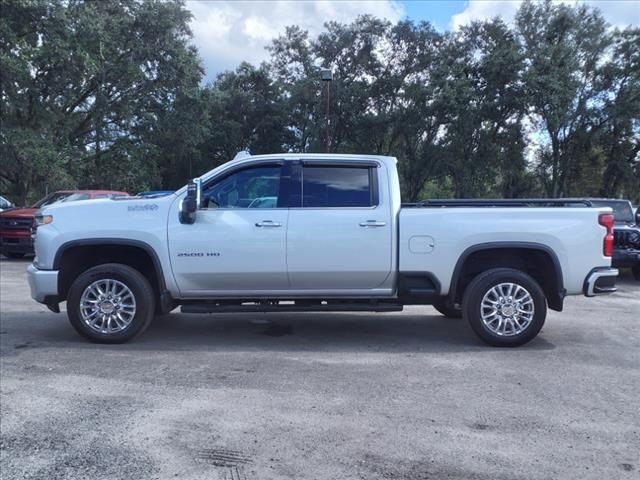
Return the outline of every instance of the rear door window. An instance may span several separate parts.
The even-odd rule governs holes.
[[[309,208],[342,207],[371,207],[377,204],[376,192],[374,186],[375,170],[367,166],[363,167],[319,166],[305,165],[302,171],[302,206]]]

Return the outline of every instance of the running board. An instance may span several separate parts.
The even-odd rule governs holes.
[[[299,305],[293,304],[240,304],[236,305],[207,303],[194,303],[181,306],[181,312],[193,314],[220,313],[238,313],[245,312],[256,313],[279,312],[395,312],[403,310],[403,305],[399,304],[383,303],[344,303]]]

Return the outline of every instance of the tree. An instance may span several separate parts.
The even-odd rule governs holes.
[[[285,150],[293,141],[293,135],[287,124],[287,119],[278,85],[271,81],[266,66],[256,68],[247,63],[243,63],[233,72],[227,72],[220,74],[214,83],[206,88],[207,109],[210,120],[210,128],[207,138],[201,146],[203,156],[209,162],[208,169],[216,165],[231,160],[240,150],[247,150],[254,154],[279,152]]]
[[[400,73],[395,76],[393,95],[396,112],[392,128],[392,138],[398,139],[389,149],[390,153],[397,156],[403,197],[408,201],[420,200],[426,182],[431,179],[444,180],[444,149],[442,145],[442,134],[445,130],[447,121],[447,112],[442,97],[442,86],[448,70],[447,59],[441,49],[447,38],[435,30],[431,24],[424,22],[416,25],[410,22],[401,22],[392,29],[392,45],[397,45],[390,56],[397,65],[396,70]]]
[[[23,202],[34,186],[42,187],[46,182],[55,186],[103,187],[133,189],[158,176],[156,150],[147,137],[152,133],[158,120],[158,113],[169,108],[183,92],[197,87],[202,74],[195,49],[188,45],[190,15],[181,1],[161,2],[150,0],[113,0],[101,2],[74,0],[29,0],[24,2],[4,0],[0,22],[3,47],[0,59],[3,122],[1,151],[4,162],[0,177],[13,186]]]
[[[623,196],[640,202],[640,28],[630,28],[615,34],[615,45],[612,57],[604,68],[605,88],[611,93],[604,99],[602,111],[604,126],[598,139],[596,147],[606,159],[598,194],[605,197]]]
[[[441,87],[441,100],[447,121],[443,133],[443,144],[447,170],[452,179],[455,197],[494,196],[498,193],[507,196],[517,196],[519,184],[515,185],[525,172],[524,145],[520,123],[526,109],[524,91],[522,83],[523,56],[515,37],[505,23],[498,19],[487,22],[474,23],[449,37],[447,44],[443,47],[447,68],[436,81]]]
[[[319,70],[332,68],[330,151],[397,156],[403,199],[413,201],[427,195],[466,197],[574,196],[589,195],[640,197],[640,29],[613,30],[596,8],[526,0],[518,11],[514,28],[497,19],[474,23],[455,32],[440,33],[428,22],[401,21],[395,24],[365,15],[348,24],[329,22],[317,37],[293,25],[269,45],[270,60],[258,66],[242,62],[235,70],[221,73],[213,83],[202,87],[196,49],[189,45],[188,13],[182,1],[136,0],[2,0],[0,65],[2,129],[0,133],[0,183],[24,199],[48,187],[108,187],[133,190],[155,187],[180,187],[187,179],[234,157],[237,152],[325,152],[325,96]]]
[[[583,5],[573,7],[548,1],[534,2],[527,0],[520,8],[516,18],[517,30],[523,44],[527,61],[525,79],[530,105],[546,135],[547,142],[540,158],[547,194],[554,197],[577,193],[573,191],[571,173],[581,161],[589,146],[605,122],[594,120],[602,106],[602,65],[610,51],[613,40],[612,34],[600,12]]]
[[[407,198],[413,198],[418,195],[428,177],[435,173],[433,166],[438,159],[429,149],[437,134],[440,120],[431,107],[433,91],[428,88],[428,80],[436,64],[436,53],[441,37],[428,22],[416,25],[408,20],[395,25],[367,16],[362,16],[349,25],[333,22],[326,24],[327,32],[310,41],[308,33],[291,26],[284,35],[275,40],[270,49],[272,56],[269,66],[275,80],[281,88],[291,130],[296,139],[291,149],[295,151],[314,151],[325,151],[324,113],[324,94],[320,80],[320,67],[330,67],[335,74],[331,87],[331,150],[349,153],[371,153],[397,156]]]
[[[287,150],[296,152],[319,151],[322,133],[321,126],[323,112],[321,98],[321,86],[318,80],[320,76],[320,66],[316,65],[317,60],[315,56],[308,32],[301,29],[297,26],[286,27],[285,33],[274,40],[268,48],[271,56],[266,68],[272,81],[276,83],[280,92],[280,100],[286,116],[286,123],[291,134],[290,143],[286,146]]]
[[[149,159],[156,159],[158,170],[157,182],[147,184],[144,188],[176,189],[186,184],[189,180],[205,171],[211,169],[211,159],[207,158],[207,153],[203,148],[204,143],[209,137],[212,126],[209,108],[211,91],[205,89],[196,88],[177,94],[172,102],[155,112],[157,119],[152,128],[144,136],[145,141],[150,145],[150,154]]]

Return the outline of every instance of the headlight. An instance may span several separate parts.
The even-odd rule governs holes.
[[[35,216],[35,223],[36,227],[52,223],[53,221],[53,216],[51,215],[40,215],[40,214]]]

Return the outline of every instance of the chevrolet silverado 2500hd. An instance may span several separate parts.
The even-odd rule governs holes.
[[[409,304],[432,304],[446,316],[464,316],[479,337],[493,346],[521,346],[536,336],[545,321],[547,309],[562,310],[565,295],[595,295],[614,292],[617,270],[611,268],[613,216],[608,208],[554,206],[554,201],[436,201],[402,206],[395,158],[363,155],[279,154],[237,158],[211,171],[175,193],[161,198],[127,198],[53,205],[42,210],[37,218],[36,257],[27,270],[33,298],[56,312],[66,299],[69,321],[80,334],[92,341],[108,343],[125,342],[146,329],[156,313],[165,313],[179,306],[186,313],[316,311],[397,311]]]

